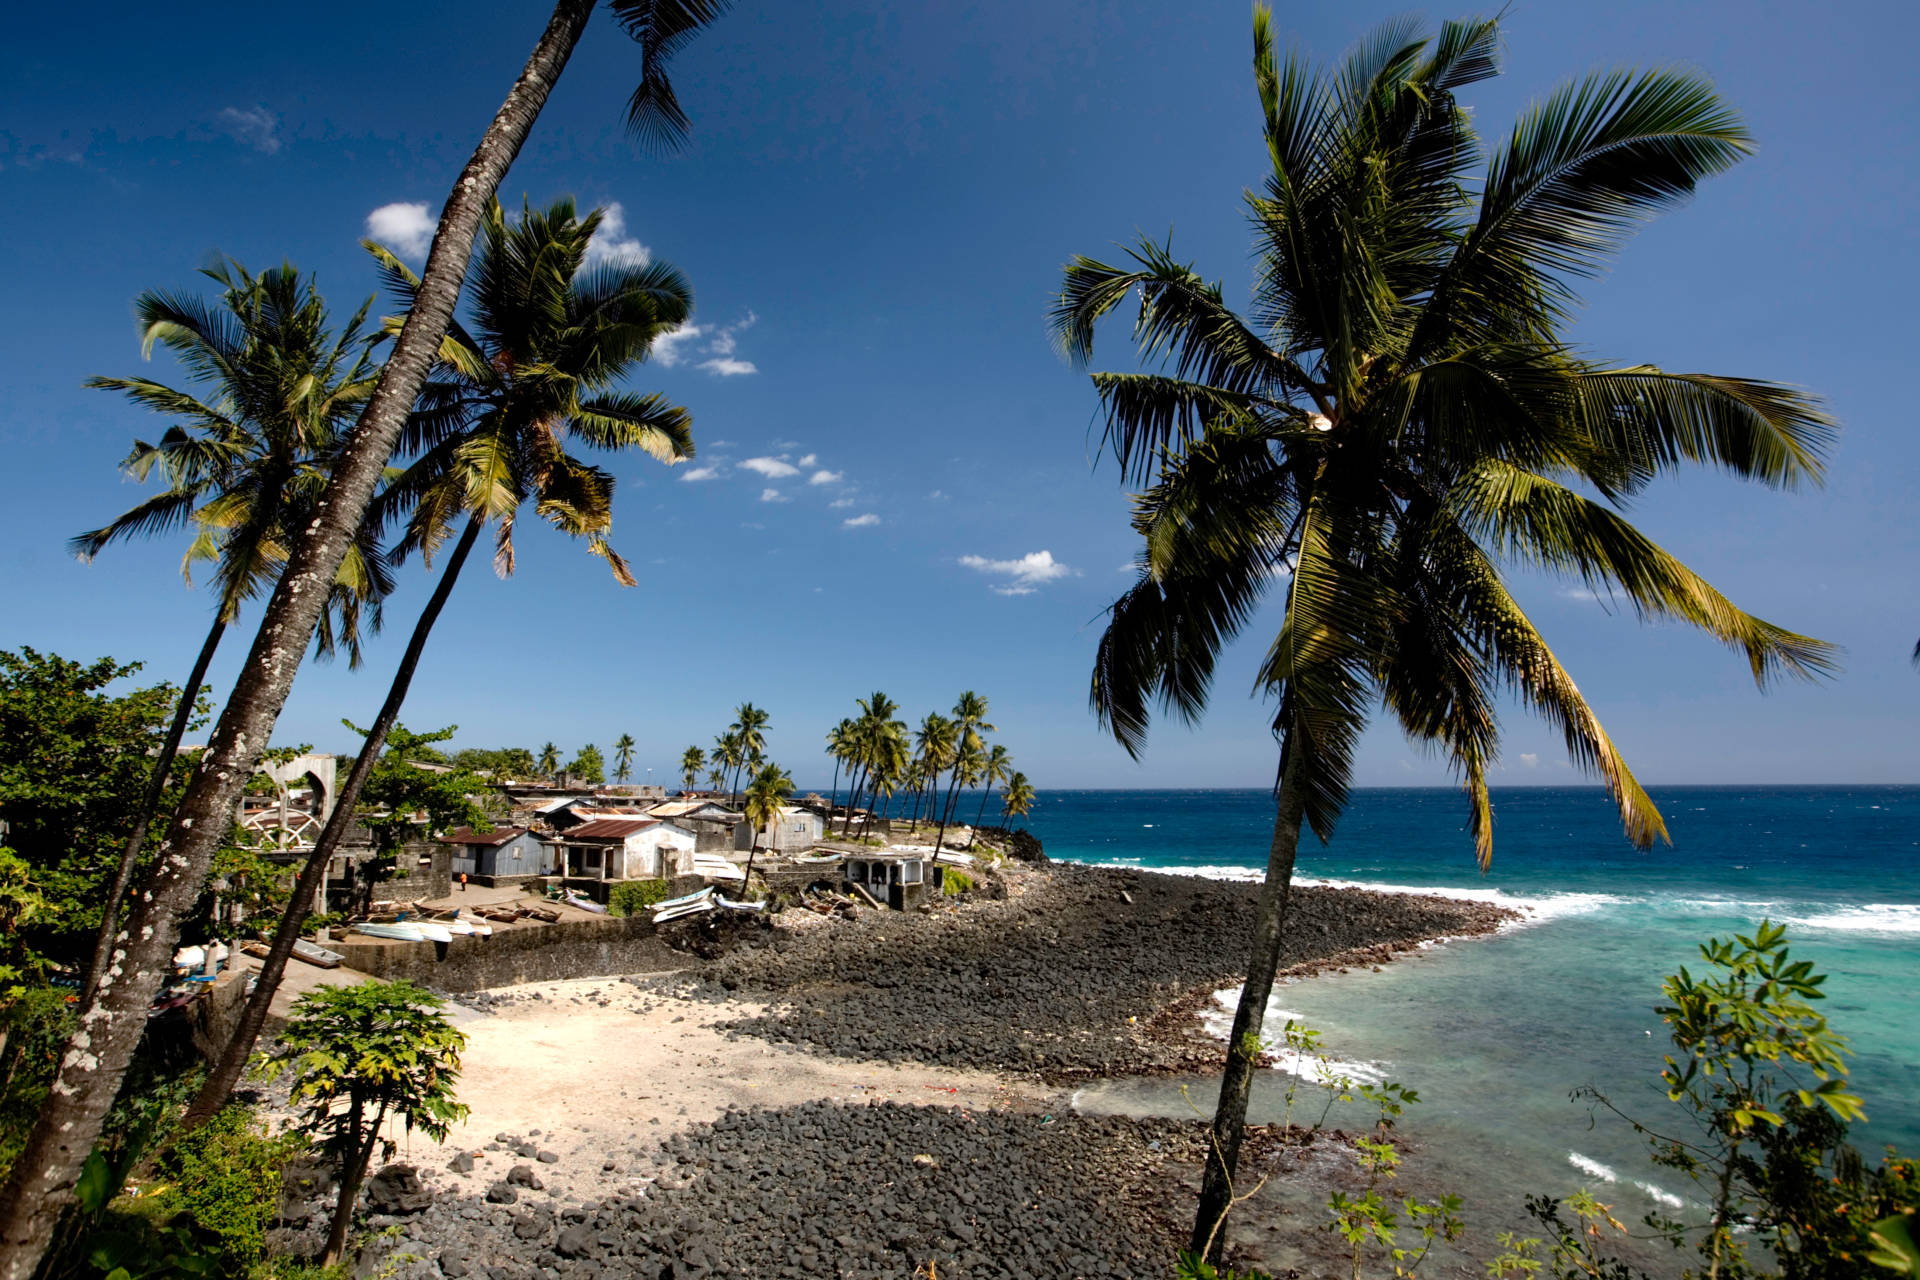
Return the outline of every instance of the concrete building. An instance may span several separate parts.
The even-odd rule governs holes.
[[[648,809],[648,816],[693,830],[696,835],[696,851],[743,855],[751,852],[751,830],[743,814],[713,800],[675,800]]]
[[[759,846],[776,852],[797,852],[806,850],[822,839],[824,832],[824,820],[819,813],[797,806],[790,805],[782,807],[773,823],[759,835]]]
[[[645,816],[597,817],[549,839],[565,878],[609,881],[648,878],[669,878],[692,873],[696,839],[693,830]]]

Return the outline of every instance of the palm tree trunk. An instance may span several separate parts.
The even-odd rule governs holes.
[[[1301,778],[1306,751],[1291,731],[1282,747],[1280,777],[1266,874],[1257,908],[1247,978],[1236,1008],[1190,1248],[1217,1264],[1224,1246],[1224,1225],[1233,1202],[1234,1184],[1265,1013],[1279,961],[1305,802]]]
[[[983,793],[973,830],[970,834],[968,849],[973,848],[977,835],[977,831],[984,819],[984,812],[987,801],[991,794],[991,784],[989,780],[983,787]]]
[[[960,769],[957,761],[953,768],[944,804],[941,810],[940,824],[933,847],[932,861],[937,863],[944,835],[955,803]]]
[[[111,963],[121,907],[167,781],[185,729],[192,716],[196,698],[228,623],[217,614],[181,693],[181,697],[154,766],[107,895],[91,959],[79,992],[83,1003],[92,992],[100,974],[105,973]]]
[[[367,1167],[378,1141],[386,1110],[383,1105],[363,1145],[355,1141],[353,1153],[349,1158],[351,1167],[342,1171],[342,1184],[322,1261],[323,1266],[336,1266],[344,1253],[354,1210]],[[354,1105],[357,1112],[360,1106],[356,1100]]]
[[[482,216],[576,47],[594,10],[593,0],[559,0],[534,50],[453,187],[442,213],[418,292],[381,377],[334,467],[312,523],[297,541],[197,774],[172,820],[159,857],[116,940],[114,961],[82,1006],[56,1082],[0,1194],[0,1280],[28,1280],[37,1269],[145,1028],[147,1007],[178,941],[178,921],[198,894],[289,692],[335,578],[451,321]]]
[[[344,784],[338,791],[333,812],[302,869],[240,1021],[185,1117],[184,1125],[190,1129],[212,1118],[224,1105],[241,1076],[270,1011],[270,1007],[327,866],[350,825],[357,800],[398,717],[429,636],[482,529],[482,520],[471,517],[415,626],[383,704]]]
[[[861,762],[856,761],[850,776],[850,792],[847,805],[847,811],[843,821],[842,836],[849,840],[851,836],[851,825],[860,792],[864,766]]]

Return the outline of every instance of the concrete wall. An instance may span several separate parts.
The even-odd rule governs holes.
[[[345,965],[383,980],[404,979],[445,992],[458,993],[536,981],[665,971],[683,966],[687,960],[661,943],[648,916],[562,922],[556,925],[497,929],[491,938],[455,936],[450,943],[402,942],[348,936],[327,945],[345,955]]]

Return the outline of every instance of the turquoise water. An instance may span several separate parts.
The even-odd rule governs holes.
[[[1268,1017],[1298,1016],[1322,1031],[1324,1051],[1362,1075],[1384,1076],[1421,1092],[1405,1131],[1431,1153],[1426,1172],[1468,1195],[1476,1219],[1490,1226],[1517,1225],[1521,1196],[1590,1186],[1627,1219],[1690,1199],[1691,1187],[1647,1162],[1644,1145],[1622,1123],[1594,1119],[1569,1091],[1594,1084],[1644,1120],[1671,1118],[1657,1075],[1667,1040],[1654,1009],[1663,975],[1696,959],[1697,942],[1772,918],[1789,924],[1797,953],[1830,974],[1824,1012],[1853,1046],[1853,1082],[1870,1113],[1853,1137],[1867,1151],[1884,1143],[1920,1147],[1920,788],[1654,788],[1675,844],[1640,854],[1625,843],[1603,792],[1587,789],[1517,789],[1496,793],[1496,854],[1490,874],[1476,870],[1458,794],[1431,790],[1359,791],[1331,846],[1308,840],[1299,862],[1301,879],[1482,897],[1525,909],[1528,922],[1490,938],[1441,945],[1381,969],[1320,977],[1279,988]],[[1271,822],[1271,797],[1260,791],[1046,792],[1030,819],[1051,857],[1257,879]],[[1181,1115],[1210,1102],[1204,1082],[1128,1081],[1092,1087],[1079,1098],[1085,1109]],[[1286,1075],[1273,1071],[1256,1093],[1255,1120],[1277,1118]]]

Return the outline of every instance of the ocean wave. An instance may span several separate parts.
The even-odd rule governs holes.
[[[1628,896],[1606,893],[1574,892],[1519,893],[1495,888],[1405,885],[1401,884],[1299,877],[1295,884],[1485,902],[1517,911],[1523,918],[1514,925],[1526,926],[1571,916],[1586,915],[1637,900]]]
[[[1576,1151],[1569,1151],[1567,1155],[1568,1163],[1588,1176],[1612,1184],[1620,1184],[1621,1178],[1612,1167]],[[1641,1180],[1633,1180],[1628,1184],[1656,1203],[1668,1208],[1678,1209],[1685,1207],[1685,1201],[1680,1197],[1653,1183]]]
[[[1567,1157],[1569,1164],[1589,1176],[1611,1183],[1617,1183],[1619,1179],[1618,1175],[1612,1168],[1577,1151],[1569,1151]]]
[[[1806,929],[1836,931],[1893,936],[1920,936],[1920,905],[1904,904],[1860,904],[1854,906],[1838,907],[1805,915],[1787,915],[1779,917],[1782,923]]]
[[[1345,1061],[1307,1054],[1282,1046],[1280,1033],[1287,1021],[1306,1022],[1303,1014],[1280,1007],[1270,996],[1263,1024],[1264,1038],[1270,1046],[1267,1052],[1272,1068],[1316,1084],[1343,1077],[1352,1084],[1379,1084],[1386,1081],[1388,1063],[1373,1061]],[[1215,993],[1213,1008],[1202,1008],[1199,1014],[1204,1031],[1223,1042],[1230,1037],[1241,987],[1231,987]]]

